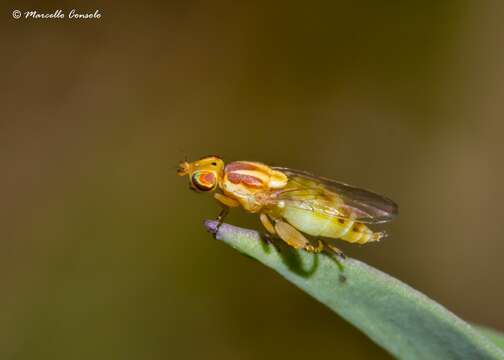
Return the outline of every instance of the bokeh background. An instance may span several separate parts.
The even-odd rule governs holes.
[[[253,359],[334,357],[386,359],[390,357],[361,333],[271,271],[214,240],[202,227],[202,219],[215,217],[219,209],[210,197],[189,192],[186,180],[175,176],[177,162],[216,153],[228,160],[255,160],[309,171],[381,192],[400,203],[401,216],[386,229],[392,235],[380,244],[361,247],[341,245],[346,252],[418,288],[466,320],[504,330],[502,205],[504,201],[503,134],[504,60],[502,2],[458,1],[364,2],[254,2],[178,1],[129,3],[61,2],[13,2],[2,4],[1,108],[0,127],[0,351],[2,359]],[[89,21],[12,19],[11,10],[68,11],[101,11],[102,19]],[[233,211],[229,223],[260,229],[257,217]]]

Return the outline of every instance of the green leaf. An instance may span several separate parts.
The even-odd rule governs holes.
[[[497,346],[501,349],[504,350],[504,334],[501,333],[493,329],[487,327],[476,325],[473,324],[474,329],[475,328],[483,334],[489,339]]]
[[[305,251],[290,248],[278,240],[272,244],[262,240],[257,232],[223,224],[216,233],[217,222],[208,220],[204,224],[216,237],[237,250],[273,269],[301,289],[312,296],[358,328],[372,340],[397,357],[403,359],[504,359],[504,352],[485,336],[439,304],[409,286],[390,276],[357,260],[351,259],[341,260],[326,254],[312,254]]]

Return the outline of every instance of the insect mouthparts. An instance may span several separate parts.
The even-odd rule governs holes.
[[[184,161],[179,163],[177,171],[177,175],[182,176],[188,175],[190,166],[189,163],[187,161]]]

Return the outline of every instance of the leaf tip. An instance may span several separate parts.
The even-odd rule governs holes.
[[[205,220],[204,221],[204,225],[208,232],[209,232],[214,235],[216,235],[219,229],[218,222],[214,220],[211,220],[207,219]]]

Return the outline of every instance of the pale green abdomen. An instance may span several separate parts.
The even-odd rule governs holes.
[[[382,235],[381,233],[373,233],[368,227],[361,223],[355,222],[351,220],[333,217],[323,213],[289,206],[277,210],[284,219],[297,229],[311,236],[317,236],[344,240],[353,243],[363,244],[372,241],[378,241]]]

